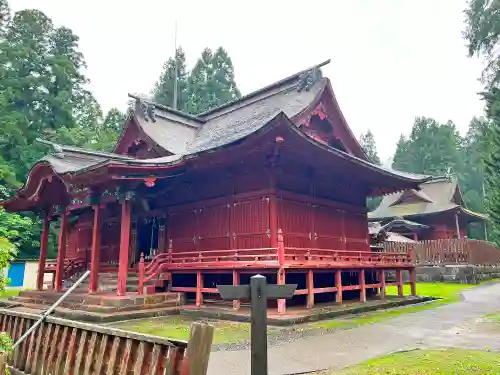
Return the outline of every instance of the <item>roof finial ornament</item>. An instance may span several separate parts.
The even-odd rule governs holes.
[[[299,92],[304,91],[302,90],[308,91],[311,89],[314,84],[322,78],[322,72],[320,68],[319,67],[315,67],[311,69],[306,71],[299,75],[299,81],[297,87],[297,91]]]
[[[451,181],[453,176],[453,169],[452,167],[448,167],[445,176],[449,181]]]
[[[152,122],[156,122],[155,108],[154,104],[146,102],[147,101],[142,100],[138,97],[136,100],[136,112],[139,112],[144,118],[147,121],[151,120]]]
[[[64,153],[62,148],[59,144],[38,138],[36,138],[36,142],[44,144],[52,147],[53,149],[53,155],[58,158],[63,159],[64,157]]]

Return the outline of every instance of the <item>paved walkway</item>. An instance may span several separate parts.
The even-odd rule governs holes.
[[[341,330],[305,338],[270,347],[268,353],[270,375],[291,374],[328,368],[340,368],[367,360],[393,351],[421,347],[457,346],[475,349],[488,348],[500,351],[500,335],[481,328],[480,320],[487,314],[500,310],[500,284],[493,284],[472,289],[463,293],[463,301],[420,312],[407,314],[382,322],[347,330]],[[208,375],[230,374],[235,375],[250,375],[250,358],[248,349],[238,351],[220,351],[211,353]]]

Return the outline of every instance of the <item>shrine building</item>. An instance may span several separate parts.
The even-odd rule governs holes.
[[[137,105],[129,113],[113,152],[100,152],[46,142],[53,150],[32,167],[23,187],[1,205],[9,212],[39,212],[43,219],[37,289],[44,294],[43,276],[49,271],[55,274],[52,293],[62,293],[69,280],[88,268],[91,272],[86,293],[127,297],[145,294],[181,292],[198,307],[218,298],[217,284],[248,284],[250,276],[260,273],[267,277],[269,283],[297,283],[296,300],[310,308],[320,301],[358,298],[363,301],[378,289],[385,291],[385,271],[395,270],[402,285],[401,271],[409,271],[413,295],[416,291],[413,255],[370,250],[366,197],[416,191],[426,177],[403,173],[370,163],[346,122],[335,97],[330,80],[322,76],[321,69],[328,61],[291,76],[222,106],[194,116],[133,96]],[[46,265],[49,228],[57,219],[60,223],[57,262],[54,266]],[[278,312],[285,312],[285,301],[277,301]],[[234,308],[239,308],[239,301],[233,301]]]
[[[386,195],[378,207],[367,215],[370,222],[380,222],[389,231],[401,234],[416,241],[425,240],[454,239],[466,238],[470,223],[480,223],[483,227],[485,234],[487,220],[486,216],[468,209],[463,199],[457,179],[452,176],[439,176],[419,185],[419,190],[411,189]]]

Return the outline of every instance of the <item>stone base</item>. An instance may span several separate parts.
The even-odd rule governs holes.
[[[444,282],[470,284],[477,284],[484,281],[500,278],[500,266],[482,266],[468,265],[422,265],[416,267],[416,274],[417,282]],[[395,271],[389,271],[387,275],[387,282],[396,281]],[[403,278],[405,282],[409,282],[409,273],[405,271],[403,273]]]
[[[485,266],[463,265],[445,265],[443,266],[421,266],[417,267],[417,281],[452,282],[470,284],[476,284],[488,280],[500,278],[500,266]]]
[[[377,299],[369,300],[365,303],[353,302],[341,304],[331,303],[319,305],[312,309],[307,309],[304,307],[288,307],[285,314],[280,314],[274,309],[268,309],[268,324],[275,326],[287,326],[326,319],[392,308],[431,301],[436,299],[432,297],[397,297],[389,296],[384,300]],[[243,322],[250,322],[250,309],[247,307],[242,307],[239,311],[235,311],[228,307],[218,306],[203,306],[201,309],[194,306],[182,306],[179,310],[181,315],[195,318],[216,319]]]
[[[143,318],[166,315],[177,312],[179,306],[185,303],[184,293],[175,293],[167,292],[152,295],[142,296],[132,293],[122,297],[107,293],[90,294],[84,293],[77,293],[69,295],[55,311],[53,315],[69,319],[93,322],[108,322],[139,318]],[[4,302],[5,307],[16,309],[29,310],[40,313],[45,311],[59,299],[64,294],[50,291],[22,291],[18,297],[13,297]]]

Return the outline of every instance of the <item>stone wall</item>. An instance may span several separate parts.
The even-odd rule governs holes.
[[[440,282],[453,282],[469,284],[476,284],[480,282],[497,278],[500,278],[500,266],[486,266],[464,265],[441,265],[437,266],[417,266],[417,281]]]
[[[417,282],[452,282],[468,284],[476,284],[484,281],[499,278],[500,280],[500,266],[486,266],[464,265],[428,265],[424,266],[417,266]],[[395,271],[389,271],[386,277],[388,282],[396,281],[396,276]],[[409,273],[405,270],[403,273],[403,278],[405,282],[409,282]]]

